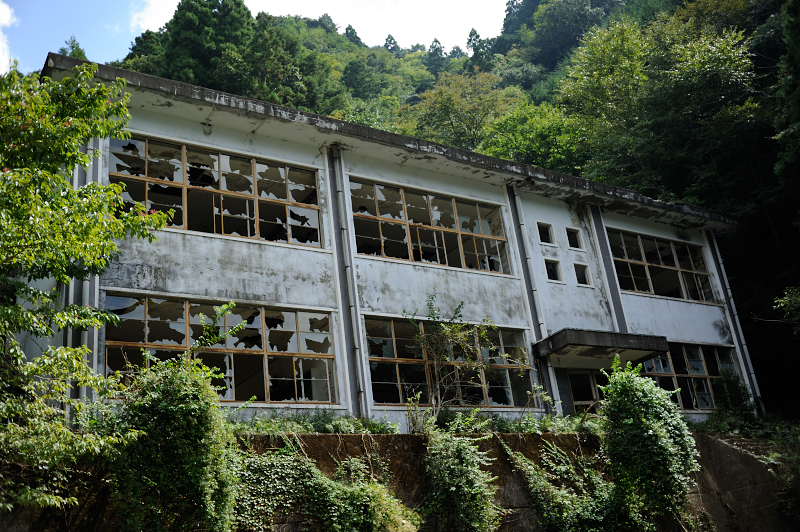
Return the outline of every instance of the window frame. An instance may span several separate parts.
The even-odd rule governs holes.
[[[485,202],[474,199],[454,196],[448,193],[435,192],[395,183],[389,183],[355,175],[348,175],[348,183],[350,212],[353,219],[356,254],[360,256],[402,261],[422,265],[460,269],[464,271],[514,276],[504,204]],[[434,212],[431,202],[431,197],[441,200],[449,200],[452,210],[454,229],[433,224],[433,217],[430,224],[409,221],[407,193],[426,197],[428,213]],[[404,226],[406,241],[406,258],[386,254],[383,233],[385,223]],[[376,187],[386,187],[398,190],[402,207],[402,219],[390,218],[382,215],[379,209],[379,201]],[[359,251],[358,239],[359,235],[357,224],[370,222],[378,224],[378,232],[379,248],[378,253],[364,253]],[[444,253],[445,262],[440,261],[434,262],[421,259],[422,249],[432,247],[423,244],[420,234],[422,230],[441,234],[443,240],[441,247]],[[356,212],[353,203],[353,184],[364,186],[372,186],[375,206],[375,214]],[[477,232],[470,232],[461,229],[458,207],[459,203],[474,205],[476,210]],[[501,222],[503,235],[484,234],[481,213],[481,208],[489,208],[497,211],[497,219]],[[447,234],[457,241],[460,265],[450,264],[451,255],[447,248]],[[476,268],[468,266],[467,255],[475,255]],[[495,256],[500,270],[495,270],[488,266]],[[465,248],[465,242],[469,239],[474,249],[474,253]],[[479,242],[484,246],[481,252],[478,247]],[[486,248],[487,242],[495,247]],[[437,254],[440,247],[436,244]],[[421,258],[416,258],[418,252]]]
[[[545,276],[548,282],[553,283],[562,284],[566,284],[564,280],[563,272],[561,266],[561,261],[557,259],[548,258],[544,258],[543,261],[545,268]],[[551,278],[548,272],[548,265],[554,265],[557,275],[556,279]]]
[[[573,269],[575,274],[576,282],[577,286],[584,287],[593,288],[592,277],[590,273],[590,269],[588,263],[578,262],[573,262]],[[587,282],[585,284],[579,282],[577,270],[578,267],[583,267],[584,271]]]
[[[538,244],[545,246],[558,247],[558,244],[553,226],[553,224],[548,223],[544,222],[536,221],[537,232],[536,232]],[[549,235],[549,242],[546,242],[541,239],[541,229],[546,229]]]
[[[225,318],[223,327],[228,327],[228,320],[239,309],[257,309],[259,313],[259,327],[262,347],[258,349],[222,346],[216,346],[204,348],[194,355],[202,360],[202,354],[227,355],[230,361],[230,375],[224,377],[230,379],[231,398],[225,398],[220,394],[219,402],[228,404],[247,402],[243,399],[236,399],[236,391],[235,356],[244,355],[255,358],[260,356],[262,360],[262,369],[264,376],[264,401],[254,401],[255,404],[286,405],[339,405],[338,366],[333,323],[333,312],[326,310],[322,311],[248,304],[243,304],[234,308],[232,314]],[[109,349],[145,349],[151,352],[158,351],[187,352],[193,340],[192,335],[193,318],[191,311],[192,305],[221,306],[223,302],[148,294],[107,291],[105,298],[115,297],[144,300],[144,321],[149,320],[148,311],[150,300],[163,300],[183,303],[184,342],[180,345],[153,343],[146,336],[144,342],[121,341],[108,339],[109,324],[104,329],[104,343],[105,363],[103,374],[107,376],[115,372],[131,373],[127,370],[114,370],[108,366]],[[317,359],[326,361],[328,401],[318,401],[300,400],[299,387],[299,380],[304,380],[296,374],[296,364],[299,359]],[[295,328],[292,332],[296,335],[298,347],[297,352],[272,350],[269,345],[270,329],[267,325],[267,312],[294,313]],[[327,320],[327,333],[320,333],[330,339],[329,353],[304,352],[300,344],[302,336],[314,334],[313,331],[302,331],[299,317],[302,313],[324,315]],[[296,400],[292,401],[270,399],[270,380],[278,378],[269,374],[270,359],[274,357],[291,361]]]
[[[735,355],[735,346],[712,344],[700,344],[681,342],[668,342],[670,350],[644,362],[642,371],[643,376],[651,378],[661,387],[659,383],[660,379],[671,379],[673,387],[671,391],[681,388],[680,392],[670,395],[682,410],[687,412],[698,411],[712,411],[717,408],[714,389],[717,384],[722,383],[721,376],[723,362],[719,355],[719,350],[726,350],[734,367],[729,371],[742,375]],[[702,393],[710,396],[713,406],[709,408],[701,408],[697,388],[697,381],[706,381],[707,392]],[[707,359],[707,352],[713,350],[714,362],[718,370],[716,375],[710,373]],[[669,362],[671,371],[660,371],[655,361],[665,356]],[[686,348],[697,348],[701,355],[701,359],[689,359]],[[693,372],[691,366],[693,360],[702,362],[702,372]],[[675,363],[677,356],[687,372],[679,372]],[[684,396],[685,392],[696,407],[687,408],[684,403],[688,399]],[[689,385],[688,389],[684,390],[680,380],[684,380]]]
[[[421,358],[403,358],[397,357],[397,340],[395,323],[407,323],[408,319],[379,316],[365,316],[365,338],[368,345],[371,338],[389,338],[383,337],[370,337],[366,325],[366,320],[391,322],[394,357],[380,357],[372,356],[371,349],[367,348],[368,363],[370,367],[370,383],[374,405],[383,407],[392,406],[400,406],[405,408],[405,402],[409,396],[409,392],[403,389],[404,382],[400,373],[400,365],[415,365],[425,368],[427,394],[430,399],[434,361],[430,360],[424,348],[420,346]],[[454,385],[456,397],[454,407],[461,408],[473,407],[509,409],[530,407],[539,409],[542,405],[514,405],[514,385],[509,374],[508,390],[512,405],[490,404],[490,390],[489,380],[484,369],[479,369],[480,375],[480,387],[484,402],[478,405],[464,402],[461,396],[461,390],[464,385],[457,381]],[[496,368],[500,370],[526,372],[522,379],[527,379],[529,390],[533,392],[533,369],[527,363],[518,363],[498,364],[488,364],[487,369]],[[375,400],[375,383],[380,384],[396,384],[398,393],[399,402],[379,402]],[[393,366],[396,383],[389,383],[382,381],[372,381],[372,364],[382,364]],[[500,340],[499,351],[505,354],[504,333],[521,334],[523,345],[525,341],[525,331],[520,329],[496,328],[497,335]],[[468,365],[457,360],[452,360],[444,365],[457,369]],[[515,346],[509,345],[508,348],[522,348],[523,356],[527,358],[527,352],[523,346]],[[419,320],[420,333],[424,335],[424,328],[425,320]],[[420,401],[423,406],[431,403]],[[477,383],[472,383],[476,389]],[[519,381],[524,385],[526,381]]]
[[[299,246],[310,249],[324,249],[323,219],[320,204],[320,168],[251,154],[232,151],[218,146],[211,146],[155,136],[148,133],[129,131],[131,135],[130,141],[144,142],[144,175],[125,174],[111,169],[112,147],[109,143],[108,154],[109,158],[108,177],[109,183],[127,180],[145,184],[145,208],[150,209],[150,184],[181,188],[181,225],[167,225],[165,229],[185,231],[192,234],[210,235],[243,239],[248,241],[284,245]],[[250,161],[252,188],[252,193],[234,191],[193,185],[189,183],[187,153],[192,150],[202,153],[211,153],[217,156],[217,169],[215,173],[221,177],[222,169],[218,167],[222,156]],[[181,155],[181,179],[172,181],[148,176],[147,169],[150,163],[149,148],[151,141],[180,147]],[[253,208],[252,215],[253,235],[224,233],[225,218],[236,217],[222,213],[225,197],[234,198],[252,202]],[[214,232],[189,229],[189,191],[197,191],[213,195],[213,208],[219,211],[213,215]],[[257,168],[258,163],[285,169],[286,174],[285,181],[286,200],[266,197],[262,197],[259,190]],[[292,207],[316,211],[316,218],[317,244],[311,244],[292,241],[291,228],[294,224],[290,223],[291,214],[288,210]],[[286,229],[286,241],[270,240],[262,236],[260,211],[262,203],[283,206],[285,220],[283,225]],[[291,186],[288,175],[290,168],[313,173],[316,193],[316,203],[304,203],[291,200]],[[217,217],[223,226],[217,231]],[[218,198],[222,200],[217,207]]]
[[[565,227],[565,236],[566,234],[568,248],[571,250],[581,251],[585,251],[585,247],[583,241],[584,240],[580,229],[578,228],[567,226],[569,227]],[[575,247],[570,244],[570,234],[575,234],[578,241],[578,247]]]
[[[704,251],[706,246],[694,243],[634,232],[628,230],[606,227],[606,231],[617,280],[620,291],[630,293],[709,304],[719,305],[714,296],[711,272]],[[676,272],[681,297],[656,293],[653,281],[653,268]],[[659,264],[648,262],[646,248],[643,244],[643,239],[669,244],[674,266],[662,263],[661,252],[656,245],[656,251],[659,256]],[[626,238],[636,238],[637,250],[642,259],[629,258]],[[687,250],[691,268],[682,267],[677,246],[681,246]],[[626,269],[633,288],[623,288],[620,273],[621,267]],[[699,253],[705,270],[695,268],[693,252]],[[620,247],[612,238],[613,233],[620,243],[625,258],[615,255],[615,249]],[[648,289],[639,289],[637,279],[646,280]],[[645,272],[645,276],[636,276],[633,271],[634,267],[641,269]],[[693,286],[700,299],[691,296],[689,289]],[[705,287],[701,284],[700,278],[705,278]],[[692,285],[687,284],[690,277],[693,281]]]

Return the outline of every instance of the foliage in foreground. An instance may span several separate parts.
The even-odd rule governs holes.
[[[427,514],[437,516],[439,530],[456,530],[464,532],[489,532],[497,529],[503,510],[494,503],[494,497],[497,487],[491,484],[497,479],[480,467],[489,465],[494,459],[489,459],[486,452],[479,450],[477,442],[490,436],[476,438],[459,434],[467,427],[471,431],[484,432],[487,423],[475,425],[474,412],[465,418],[458,415],[446,430],[437,429],[430,421],[426,427],[426,434],[428,439],[425,463],[431,486],[425,505]]]
[[[118,422],[123,430],[136,430],[144,433],[117,453],[112,465],[118,515],[126,529],[160,531],[175,530],[228,530],[232,525],[237,475],[233,458],[235,442],[218,404],[218,396],[211,384],[211,371],[200,363],[185,356],[176,360],[160,361],[152,360],[149,368],[140,368],[140,373],[123,395]]]
[[[398,434],[399,430],[396,424],[383,420],[356,418],[348,414],[337,416],[335,411],[328,409],[315,409],[313,413],[279,412],[275,411],[270,415],[256,416],[251,419],[232,422],[232,429],[237,436],[244,438],[254,435],[267,435],[271,437],[277,437],[292,434],[312,433],[331,434]]]
[[[279,512],[293,510],[303,516],[306,522],[318,522],[324,530],[334,532],[365,531],[385,531],[412,532],[417,530],[420,523],[419,516],[390,494],[365,459],[352,458],[341,463],[336,479],[329,479],[316,468],[315,464],[292,444],[277,452],[270,452],[259,455],[251,452],[241,453],[241,489],[236,509],[238,527],[248,532],[267,532],[273,530],[274,519]]]
[[[18,506],[61,507],[78,503],[67,487],[80,465],[134,436],[130,433],[95,434],[71,430],[71,424],[86,421],[84,400],[76,399],[75,387],[86,387],[95,399],[104,400],[119,390],[118,380],[101,378],[87,365],[87,348],[47,347],[50,338],[60,331],[101,327],[114,317],[90,306],[63,304],[59,285],[101,274],[118,250],[116,242],[127,237],[155,239],[151,231],[163,227],[168,216],[164,213],[146,214],[142,205],[136,212],[122,212],[121,186],[93,183],[74,189],[71,174],[76,167],[87,168],[99,153],[83,149],[92,138],[121,137],[129,118],[123,79],[106,85],[92,82],[97,65],[80,65],[60,82],[33,74],[24,77],[15,67],[0,77],[0,298],[0,508],[6,511]],[[27,345],[45,345],[25,352],[19,340],[28,339]]]

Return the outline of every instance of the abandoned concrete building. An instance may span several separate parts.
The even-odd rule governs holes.
[[[644,371],[665,389],[680,389],[674,400],[689,415],[702,415],[714,408],[714,382],[724,370],[737,371],[755,396],[760,396],[714,235],[732,229],[734,222],[724,215],[687,205],[666,203],[603,184],[203,88],[101,65],[96,76],[101,82],[125,77],[130,94],[130,140],[97,139],[92,147],[102,154],[88,171],[74,174],[78,185],[90,181],[125,184],[124,201],[144,203],[148,209],[175,211],[171,225],[159,233],[157,242],[123,241],[119,258],[100,278],[74,284],[67,296],[114,311],[122,322],[85,335],[98,372],[126,371],[124,361],[141,362],[141,347],[162,359],[187,349],[213,306],[233,300],[237,305],[224,326],[247,323],[239,332],[198,356],[219,371],[220,402],[237,406],[253,397],[252,408],[301,410],[323,407],[358,416],[383,417],[404,425],[406,399],[413,390],[427,393],[431,363],[413,344],[414,329],[403,315],[424,312],[427,295],[434,292],[445,315],[462,301],[464,322],[477,323],[488,317],[497,327],[492,340],[508,358],[499,357],[475,379],[481,384],[454,391],[453,402],[506,415],[543,410],[528,395],[534,384],[542,384],[565,414],[593,404],[616,352],[626,361],[644,362]],[[51,53],[42,74],[58,79],[79,61]]]

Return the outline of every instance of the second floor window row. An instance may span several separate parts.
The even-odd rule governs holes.
[[[124,184],[126,189],[122,196],[128,210],[136,202],[143,203],[148,210],[165,211],[172,209],[175,214],[169,226],[195,231],[317,247],[321,246],[317,175],[316,171],[268,160],[223,153],[219,151],[135,136],[128,140],[111,139],[109,162],[109,182]]]

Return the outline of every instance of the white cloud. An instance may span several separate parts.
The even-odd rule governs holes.
[[[14,15],[12,8],[1,0],[0,1],[0,74],[4,74],[9,70],[10,52],[7,36],[2,32],[2,28],[10,26],[16,22],[17,20]]]
[[[137,34],[147,30],[156,31],[171,19],[178,4],[178,0],[144,0],[144,7],[139,11],[135,11],[132,15],[130,23],[131,31]]]

